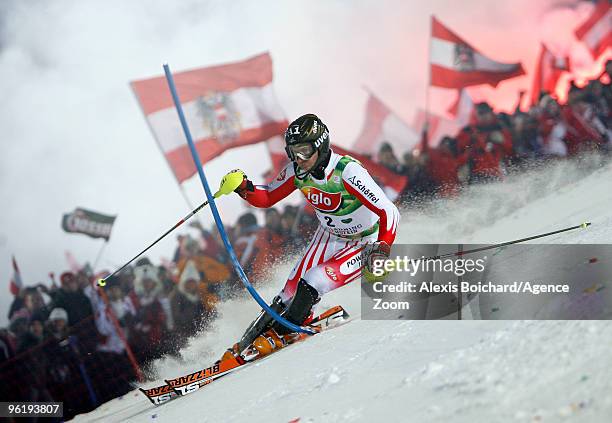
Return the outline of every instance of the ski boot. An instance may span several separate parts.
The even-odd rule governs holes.
[[[268,354],[284,342],[291,343],[295,341],[293,338],[297,335],[289,329],[277,322],[266,312],[262,310],[258,317],[253,321],[247,329],[239,342],[235,344],[224,353],[222,359],[239,355],[248,361],[263,351]],[[318,291],[301,278],[297,285],[296,292],[288,306],[287,307],[277,295],[273,300],[270,308],[291,322],[298,325],[302,325],[311,314],[312,307],[318,302],[319,298]],[[272,339],[274,344],[269,351],[265,344],[270,344],[267,338]],[[260,350],[253,344],[258,337],[258,343]],[[273,329],[274,334],[266,334],[271,329]],[[280,343],[276,344],[279,339]]]
[[[252,346],[259,354],[260,358],[268,355],[274,351],[283,348],[288,345],[288,340],[285,339],[285,336],[278,335],[274,329],[270,329],[260,335],[253,341]]]

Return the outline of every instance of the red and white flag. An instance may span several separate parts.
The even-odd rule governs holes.
[[[558,81],[564,71],[569,71],[569,57],[560,57],[555,55],[543,44],[541,44],[541,49],[538,61],[536,66],[531,93],[531,105],[536,104],[539,100],[540,92],[554,93]]]
[[[458,122],[430,112],[428,113],[423,109],[417,109],[412,127],[422,133],[426,118],[429,124],[427,139],[428,137],[429,146],[433,147],[439,144],[440,140],[445,136],[454,137],[463,125],[459,125]]]
[[[585,44],[594,58],[596,58],[604,52],[607,48],[612,46],[612,9],[608,0],[600,0],[597,4],[591,15],[587,20],[576,29],[575,36]]]
[[[419,143],[419,135],[413,129],[394,113],[371,92],[366,107],[365,121],[360,134],[352,146],[353,150],[361,154],[376,155],[379,147],[382,142],[387,142],[392,145],[396,156],[401,157],[402,154],[413,149]]]
[[[514,63],[508,64],[495,61],[485,56],[445,26],[432,15],[432,23],[430,59],[431,85],[444,88],[461,88],[474,85],[487,84],[496,87],[500,81],[526,74],[521,63]]]
[[[272,82],[272,60],[267,52],[244,61],[180,72],[173,75],[182,106],[201,162],[206,163],[228,149],[264,141],[284,132],[288,123],[274,93]],[[156,77],[130,82],[152,131],[179,183],[189,178],[197,172],[181,127],[165,77]]]
[[[11,294],[15,296],[18,295],[23,286],[21,274],[16,261],[15,257],[13,255],[12,259],[13,275],[10,281],[10,290]]]
[[[466,89],[459,89],[457,95],[457,100],[448,108],[447,112],[452,116],[453,116],[459,128],[469,125],[474,124],[476,119],[475,112],[475,102],[480,101],[478,98],[474,99],[473,95]]]
[[[270,157],[271,165],[271,169],[266,172],[263,176],[267,182],[271,182],[279,173],[286,164],[288,162],[288,158],[285,149],[285,142],[283,136],[276,136],[267,141],[267,146]]]

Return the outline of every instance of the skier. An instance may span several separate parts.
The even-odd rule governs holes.
[[[372,272],[372,266],[376,259],[386,259],[389,255],[400,217],[398,210],[359,162],[349,156],[343,156],[332,152],[328,128],[315,114],[305,114],[290,124],[285,132],[286,152],[291,161],[268,186],[255,186],[241,170],[232,171],[223,178],[220,190],[228,190],[240,183],[234,191],[253,206],[263,208],[271,207],[298,188],[314,208],[320,224],[305,253],[292,270],[282,290],[273,300],[269,307],[297,326],[307,324],[312,317],[312,308],[324,294],[359,278],[363,266],[366,272]],[[224,354],[240,355],[252,344],[262,356],[290,342],[292,332],[274,319],[263,310],[250,325],[239,342]]]

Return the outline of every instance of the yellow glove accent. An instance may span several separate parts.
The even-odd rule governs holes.
[[[385,281],[385,280],[389,273],[385,271],[382,276],[377,276],[373,273],[369,271],[366,267],[362,267],[362,277],[363,275],[365,281],[370,283],[379,282]]]
[[[246,175],[243,171],[239,169],[235,169],[225,175],[222,180],[220,184],[219,190],[214,194],[215,199],[222,195],[226,195],[231,193],[240,186],[244,179]]]

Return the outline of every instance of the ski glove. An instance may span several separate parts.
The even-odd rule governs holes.
[[[220,186],[219,190],[215,193],[214,197],[218,197],[221,195],[226,195],[232,192],[238,193],[242,198],[246,198],[246,191],[254,191],[254,187],[251,181],[249,181],[246,175],[243,171],[239,169],[235,169],[225,175],[222,180]]]
[[[378,241],[374,243],[367,245],[362,252],[364,263],[363,273],[367,281],[372,282],[383,280],[387,273],[377,261],[381,261],[384,262],[390,255],[390,251],[391,247],[384,241]],[[381,276],[380,272],[382,269],[384,273]],[[376,262],[378,266],[374,266]],[[377,275],[375,272],[377,269]]]

